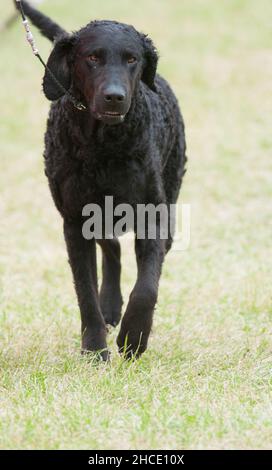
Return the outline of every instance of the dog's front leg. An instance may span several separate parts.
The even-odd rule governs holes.
[[[165,252],[165,241],[158,239],[152,240],[136,240],[135,246],[138,270],[137,280],[130,297],[126,312],[122,321],[120,332],[117,339],[117,342],[120,352],[125,354],[127,358],[134,356],[138,356],[144,352],[147,346],[148,338],[151,330],[154,310],[157,301],[159,280]]]
[[[108,355],[106,340],[106,326],[100,310],[98,295],[96,264],[96,247],[95,240],[85,240],[82,234],[82,228],[80,223],[76,223],[64,221],[64,233],[68,252],[69,260],[71,267],[81,315],[82,327],[82,352],[99,351],[103,360],[108,360]]]

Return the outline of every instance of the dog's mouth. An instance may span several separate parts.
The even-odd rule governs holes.
[[[114,111],[109,110],[105,111],[98,111],[97,109],[91,108],[92,113],[96,119],[110,125],[119,124],[123,122],[126,116],[126,112]]]
[[[101,117],[105,116],[116,117],[124,117],[124,115],[120,113],[112,111],[108,111],[100,114]]]
[[[102,121],[108,124],[116,124],[121,123],[123,122],[125,118],[125,114],[122,114],[118,112],[114,111],[107,111],[98,113],[97,111],[96,115],[97,119]]]

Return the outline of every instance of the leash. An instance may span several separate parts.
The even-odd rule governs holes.
[[[65,96],[66,95],[69,100],[74,106],[77,110],[82,111],[86,111],[86,106],[81,102],[76,99],[58,80],[50,69],[43,60],[39,53],[39,51],[36,46],[35,41],[30,29],[29,23],[25,15],[21,0],[16,0],[22,18],[22,22],[26,32],[26,38],[31,47],[33,53],[38,59],[45,69],[49,74],[52,79]]]

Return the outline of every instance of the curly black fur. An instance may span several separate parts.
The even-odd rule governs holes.
[[[82,237],[82,208],[89,203],[95,203],[103,207],[105,195],[114,196],[114,204],[127,203],[132,205],[152,203],[156,205],[161,203],[174,204],[177,200],[186,163],[184,127],[177,101],[167,82],[156,73],[158,56],[151,40],[138,32],[132,26],[110,21],[96,21],[70,36],[49,19],[23,2],[27,14],[49,39],[59,36],[48,62],[48,66],[65,87],[87,106],[87,112],[76,110],[46,72],[44,80],[44,91],[49,100],[56,100],[51,107],[45,139],[45,169],[54,201],[64,220],[64,232],[82,319],[82,347],[84,351],[104,350],[102,357],[107,359],[106,342],[106,322],[116,326],[121,317],[122,300],[120,286],[120,248],[118,239],[97,241],[103,250],[103,278],[101,290],[98,294],[96,266],[96,245],[94,240],[88,241]],[[138,276],[123,319],[117,342],[121,352],[127,344],[126,354],[141,354],[146,348],[151,327],[154,308],[157,301],[158,287],[163,260],[172,243],[171,237],[166,241],[157,240],[136,240],[135,245],[138,269]],[[120,112],[117,117],[108,117],[108,111]]]

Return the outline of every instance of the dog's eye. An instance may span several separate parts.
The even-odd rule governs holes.
[[[138,60],[134,57],[132,56],[128,58],[127,61],[128,64],[132,64],[136,62]]]
[[[88,56],[89,61],[94,62],[96,62],[96,64],[99,60],[99,58],[94,54],[92,54]]]

